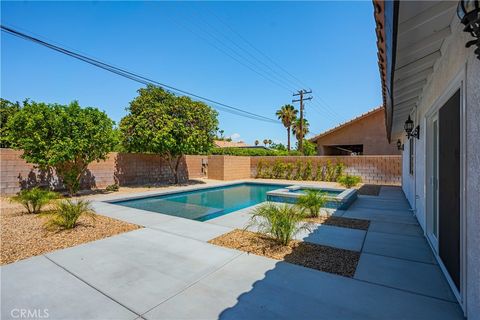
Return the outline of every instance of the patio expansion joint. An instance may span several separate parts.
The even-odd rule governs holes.
[[[221,265],[216,269],[202,276],[198,279],[185,287],[181,290],[169,297],[165,299],[156,305],[147,310],[140,315],[139,316],[143,319],[146,314],[151,311],[168,301],[183,293],[187,290],[195,285],[204,279],[224,268],[226,266],[241,256],[247,254],[243,252],[237,252],[239,253]]]
[[[117,300],[113,298],[104,292],[78,276],[77,275],[61,265],[48,257],[47,255],[43,255],[45,258],[77,279],[101,294],[119,305],[131,312],[137,316],[135,319],[139,319],[137,318],[143,319],[142,315],[137,312],[136,312],[127,306],[123,304]]]
[[[405,258],[401,258],[397,256],[386,255],[373,252],[363,251],[360,252],[371,255],[375,255],[390,258],[407,261],[411,262],[420,263],[428,265],[437,265],[437,263],[435,262],[428,262],[411,259]]]

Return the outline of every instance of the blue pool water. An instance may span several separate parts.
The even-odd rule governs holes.
[[[266,201],[267,197],[266,192],[284,187],[281,185],[261,184],[251,183],[243,183],[228,186],[203,189],[194,191],[182,192],[172,194],[136,199],[114,202],[114,204],[181,217],[199,221],[205,221],[241,209]]]

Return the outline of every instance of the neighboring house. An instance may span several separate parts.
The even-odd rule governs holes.
[[[215,140],[214,142],[215,146],[219,148],[236,147],[246,147],[247,145],[245,142],[241,141],[236,142],[234,141],[219,140]]]
[[[399,155],[400,153],[395,143],[389,143],[385,131],[385,115],[383,107],[379,107],[361,115],[353,119],[315,136],[309,140],[317,145],[317,155]]]
[[[375,1],[374,5],[377,28],[377,41],[388,137],[393,142],[404,143],[402,187],[440,266],[468,319],[480,319],[480,59],[480,48],[475,53],[476,45],[466,48],[466,42],[479,39],[467,32],[456,13],[458,2],[438,1]],[[411,118],[414,136],[406,136],[405,124],[410,127],[409,117]],[[477,20],[480,25],[480,11],[467,16]]]

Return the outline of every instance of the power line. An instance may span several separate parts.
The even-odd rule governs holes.
[[[165,84],[114,66],[72,51],[52,44],[18,31],[8,27],[1,25],[1,30],[12,35],[41,45],[74,58],[129,79],[146,85],[154,85],[168,89],[188,96],[197,98],[201,100],[209,102],[217,106],[217,108],[233,114],[243,116],[251,119],[274,123],[279,124],[280,122],[276,120],[231,106],[205,97]]]

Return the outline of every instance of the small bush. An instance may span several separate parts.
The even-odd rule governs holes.
[[[334,180],[332,181],[336,181],[342,176],[344,172],[345,166],[342,162],[340,162],[335,165],[335,173]]]
[[[45,190],[36,187],[34,188],[20,191],[17,195],[11,198],[11,201],[18,203],[24,206],[29,214],[36,214],[40,212],[43,207],[58,197],[57,193],[51,191]]]
[[[312,180],[312,164],[311,160],[308,160],[304,168],[302,179],[306,181],[311,180]]]
[[[255,209],[247,229],[251,226],[257,226],[259,231],[264,234],[272,237],[282,245],[288,245],[294,236],[300,231],[304,229],[310,230],[309,225],[301,222],[304,216],[296,207],[286,204],[281,205],[269,202],[268,202]]]
[[[294,164],[290,162],[286,164],[285,171],[285,177],[287,180],[291,180],[293,178]]]
[[[295,165],[295,173],[294,180],[302,180],[303,174],[303,162],[299,160],[298,159]]]
[[[289,155],[294,156],[298,156],[303,155],[298,151],[290,151],[290,153],[287,151],[271,149],[255,148],[248,148],[230,147],[225,148],[213,148],[209,154],[216,155],[221,155],[244,156],[287,156]]]
[[[113,185],[108,185],[105,190],[111,192],[115,192],[119,190],[119,185],[117,184],[111,184]]]
[[[263,178],[263,171],[265,166],[265,162],[262,160],[260,160],[257,165],[256,179],[257,178]]]
[[[306,190],[305,194],[300,196],[297,201],[297,205],[301,208],[308,211],[308,217],[317,217],[319,214],[322,207],[324,207],[327,201],[326,194],[321,192],[317,190]]]
[[[347,188],[349,188],[353,187],[357,185],[361,182],[361,177],[357,176],[349,175],[344,175],[338,178],[338,182],[342,185]]]
[[[78,219],[83,215],[88,216],[93,219],[95,219],[95,215],[90,205],[90,201],[82,200],[74,201],[67,199],[57,203],[51,219],[45,223],[45,227],[48,229],[57,229],[61,230],[66,229],[70,229],[74,228],[77,224]]]
[[[335,181],[335,167],[330,160],[327,160],[325,167],[325,175],[324,177],[325,181],[331,182]]]

